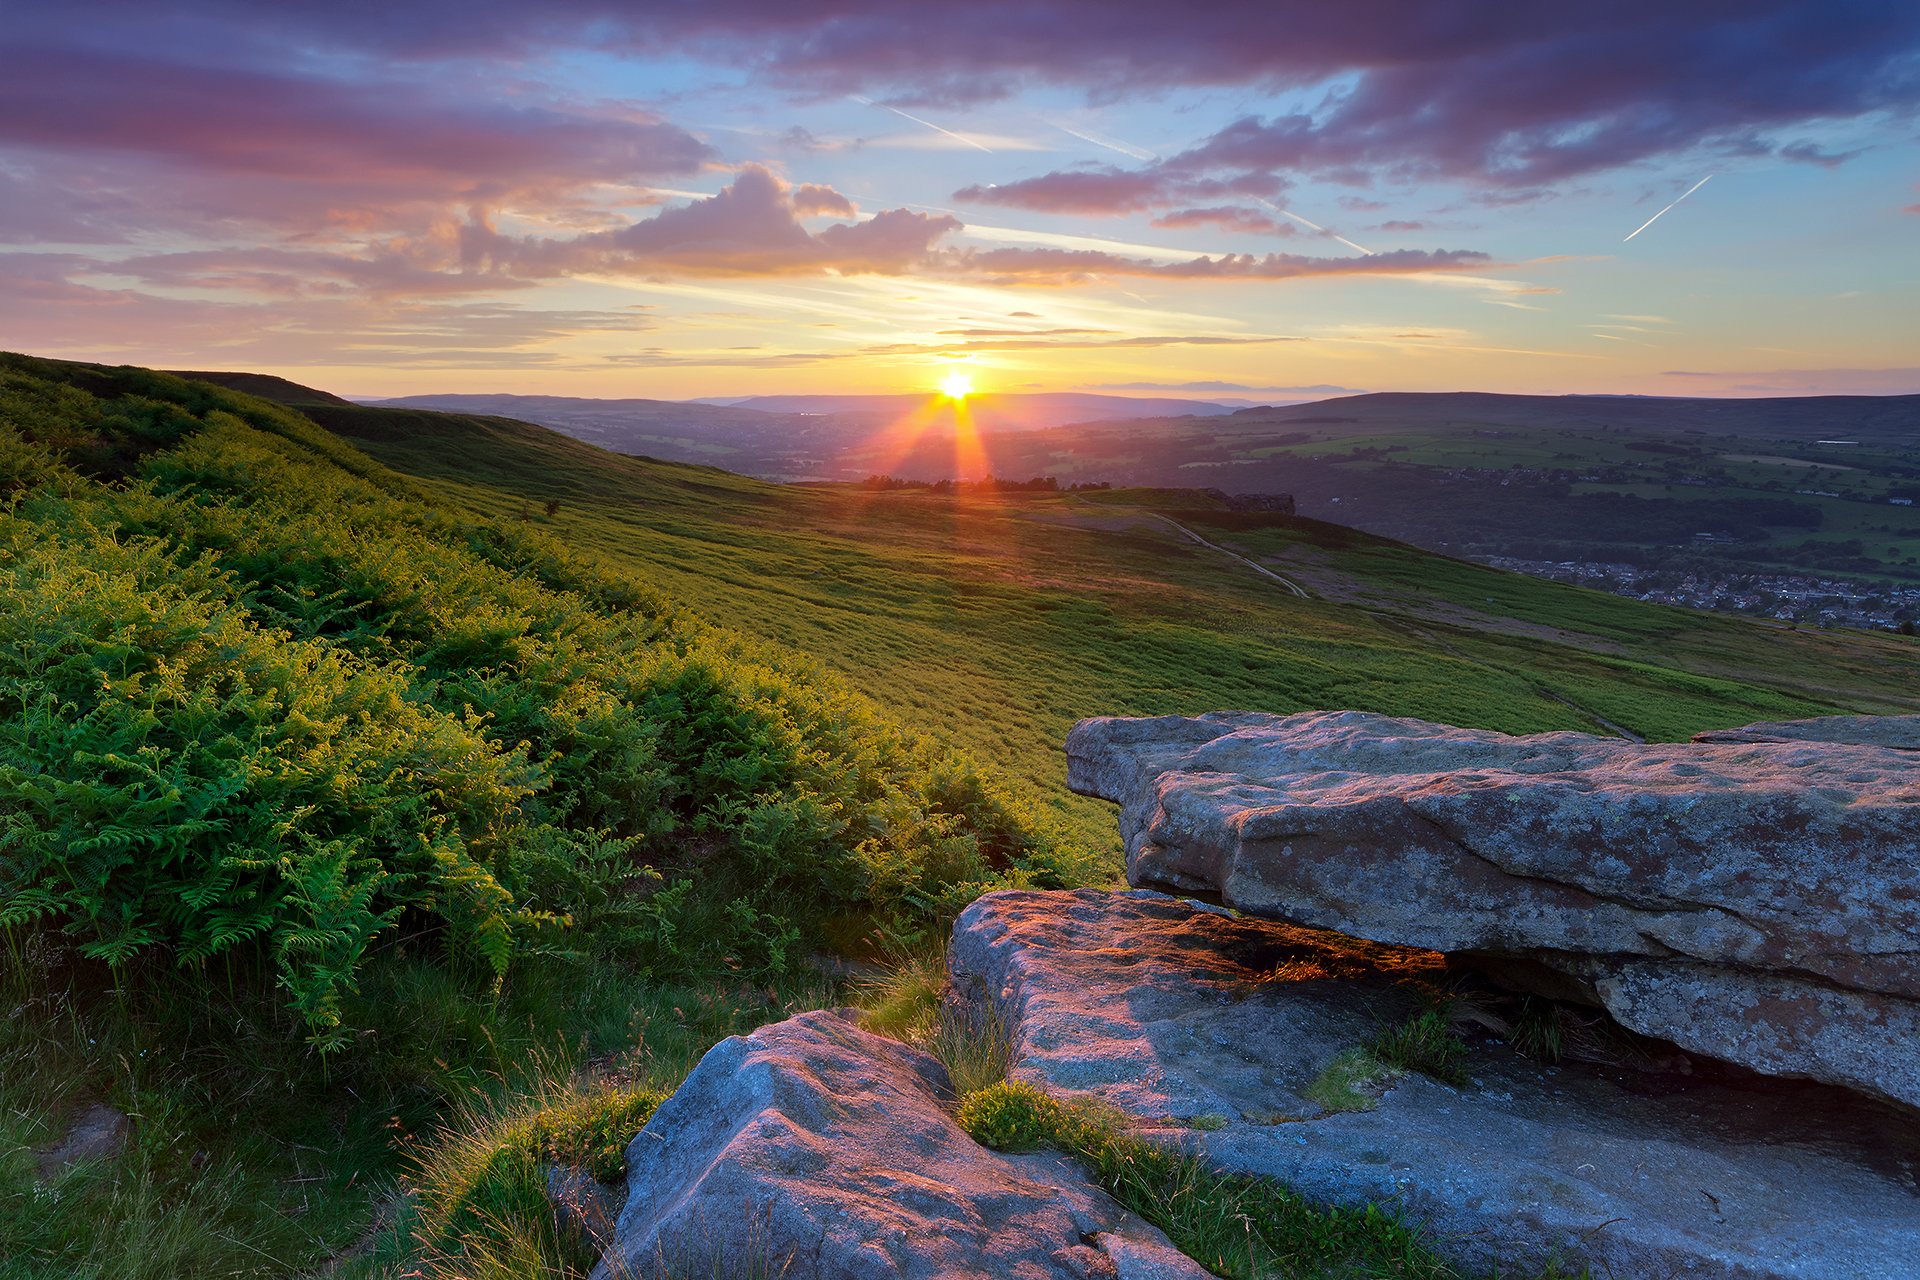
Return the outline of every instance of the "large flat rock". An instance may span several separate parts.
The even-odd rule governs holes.
[[[1278,1178],[1327,1203],[1393,1205],[1466,1266],[1507,1275],[1556,1260],[1635,1280],[1912,1280],[1920,1254],[1920,1126],[1905,1113],[1830,1087],[1726,1072],[1722,1078],[1656,1077],[1578,1065],[1544,1068],[1496,1043],[1471,1049],[1471,1085],[1459,1090],[1415,1074],[1392,1080],[1371,1111],[1330,1112],[1306,1096],[1326,1066],[1414,1007],[1405,980],[1433,975],[1441,958],[1243,917],[1151,892],[992,893],[963,912],[951,938],[952,981],[960,998],[994,1001],[1016,1028],[1016,1078],[1109,1101],[1167,1139],[1195,1144],[1220,1168]]]
[[[1158,1231],[1112,1202],[1063,1157],[998,1155],[975,1144],[949,1117],[946,1075],[936,1060],[897,1042],[867,1033],[837,1013],[816,1011],[726,1041],[713,1048],[628,1147],[628,1198],[593,1280],[650,1280],[657,1276],[763,1274],[794,1280],[971,1280],[984,1275],[1029,1280],[1206,1280],[1207,1272],[1172,1248]]]
[[[1206,894],[1247,912],[1407,946],[1536,962],[1572,981],[1629,1027],[1762,1071],[1839,1083],[1920,1108],[1920,879],[1920,717],[1852,717],[1747,727],[1688,744],[1641,744],[1568,732],[1520,737],[1350,711],[1278,716],[1248,713],[1083,721],[1068,737],[1070,786],[1118,803],[1132,884]]]

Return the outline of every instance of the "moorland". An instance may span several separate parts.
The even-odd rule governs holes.
[[[867,1000],[886,1025],[926,1029],[930,958],[955,912],[988,888],[1109,883],[1120,871],[1111,816],[1064,791],[1059,743],[1082,715],[1351,707],[1513,731],[1572,729],[1666,739],[1763,718],[1917,710],[1911,638],[1707,616],[1501,572],[1321,520],[1232,510],[1193,486],[1014,492],[782,485],[709,467],[622,456],[514,419],[359,405],[267,378],[225,387],[156,372],[0,357],[0,789],[0,913],[8,1017],[0,1031],[0,1275],[582,1275],[578,1245],[556,1237],[537,1172],[546,1158],[617,1167],[625,1139],[711,1042],[797,1009]],[[80,1105],[97,1099],[133,1118],[124,1151],[45,1181],[36,1159]]]

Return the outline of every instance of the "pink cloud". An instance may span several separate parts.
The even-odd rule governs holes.
[[[1296,235],[1296,228],[1291,224],[1281,222],[1269,215],[1241,207],[1214,207],[1177,210],[1152,219],[1154,226],[1172,229],[1196,227],[1208,227],[1230,232],[1282,236]]]
[[[1121,214],[1154,207],[1167,201],[1163,182],[1154,174],[1107,169],[1063,171],[1005,184],[966,187],[954,193],[956,200],[1059,214]]]

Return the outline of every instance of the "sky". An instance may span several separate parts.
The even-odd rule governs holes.
[[[672,398],[932,389],[958,369],[979,389],[1287,399],[1392,390],[1748,395],[1920,392],[1920,5],[1908,0],[1750,0],[1209,2],[1151,5],[1079,0],[955,3],[500,0],[68,0],[9,12],[0,41],[0,350],[169,368],[258,370],[359,397],[457,391]]]

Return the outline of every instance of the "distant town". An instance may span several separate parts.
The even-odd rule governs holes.
[[[1768,617],[1804,625],[1889,630],[1912,635],[1920,615],[1920,586],[1899,586],[1839,578],[1798,575],[1682,572],[1621,563],[1554,562],[1503,557],[1476,557],[1491,566],[1640,599],[1700,609]]]

